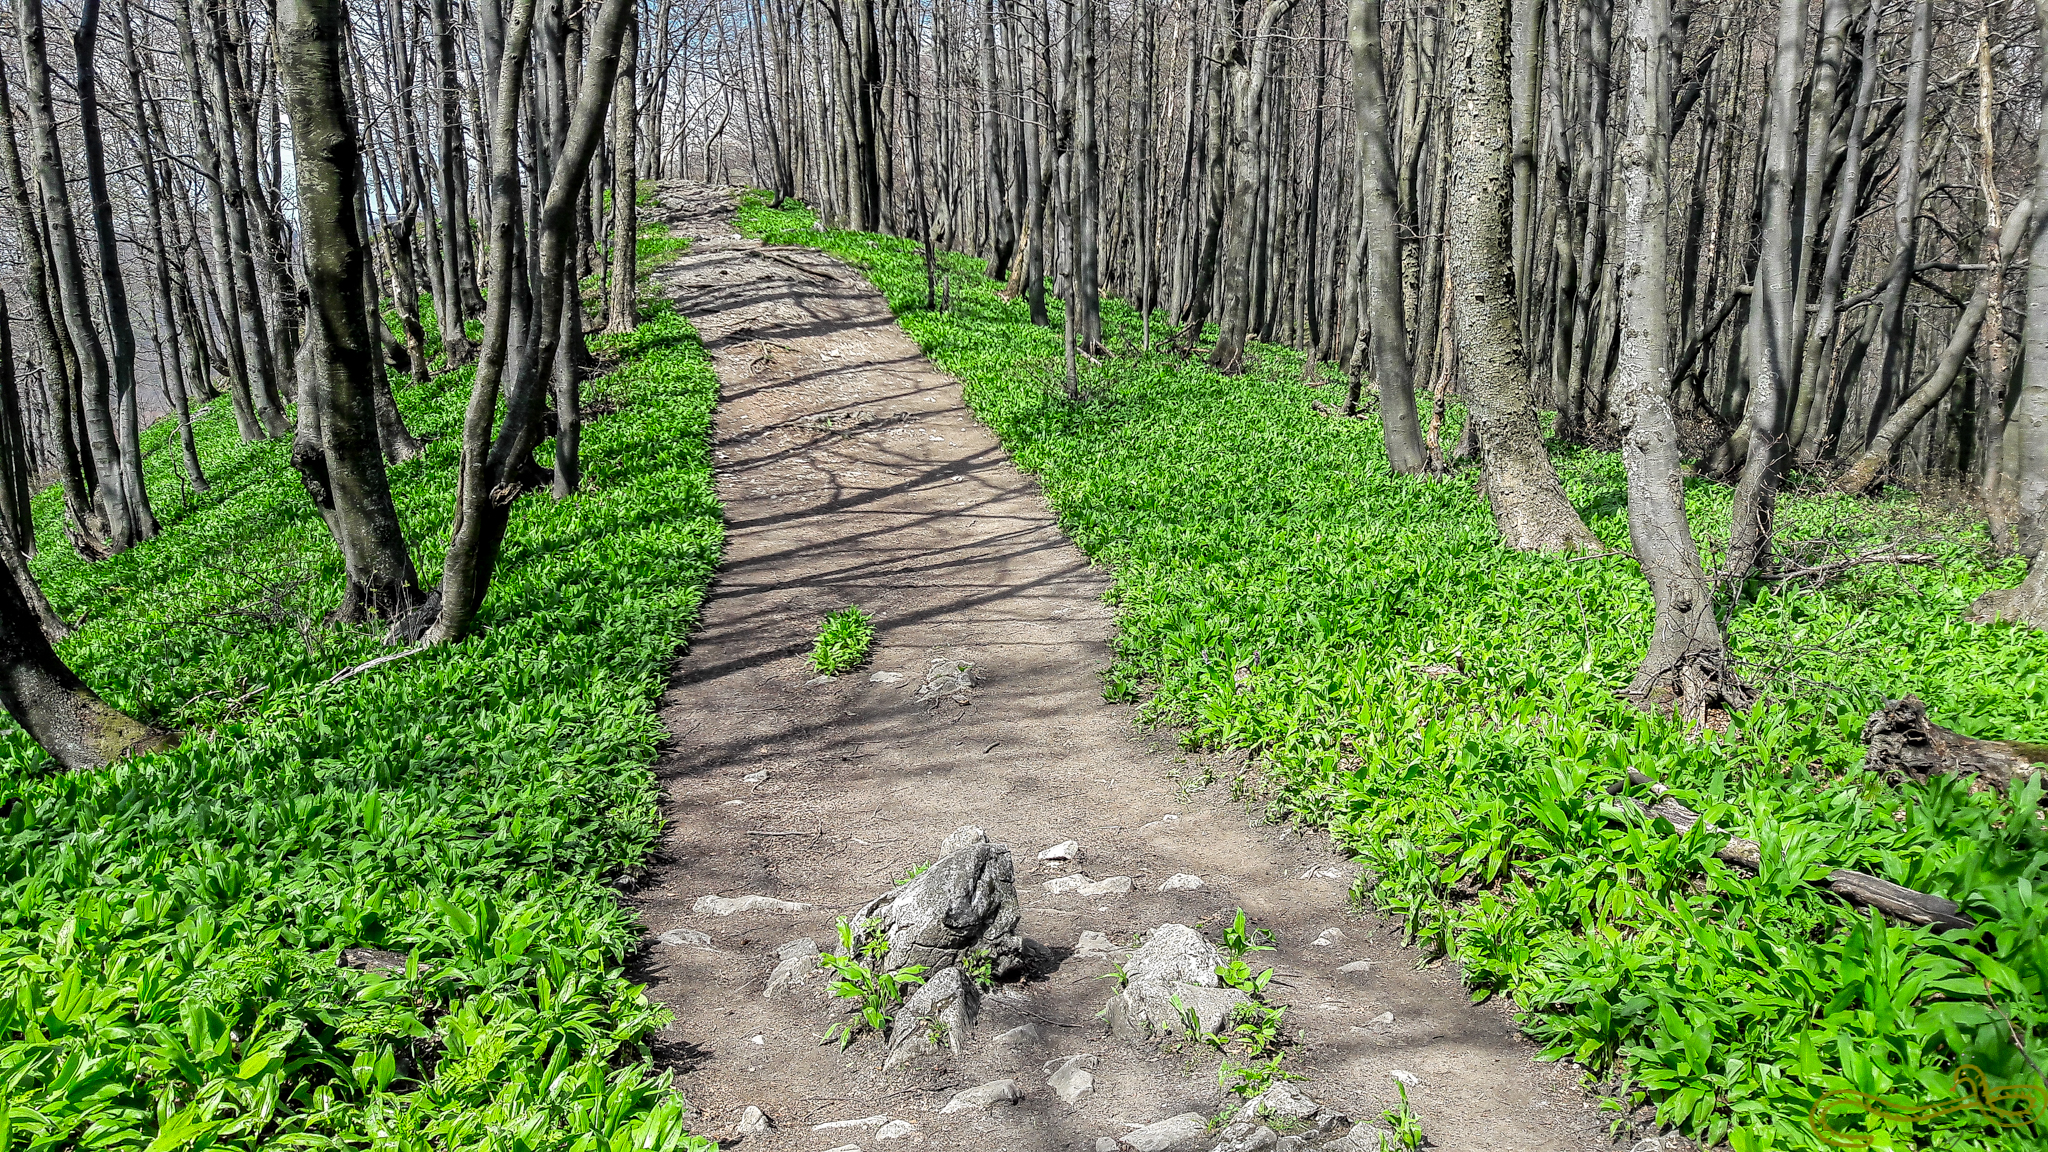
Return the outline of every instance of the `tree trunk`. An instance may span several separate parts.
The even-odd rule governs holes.
[[[1792,214],[1798,152],[1798,92],[1803,66],[1807,0],[1781,0],[1767,111],[1762,218],[1756,284],[1751,298],[1752,320],[1749,327],[1753,380],[1744,414],[1750,435],[1731,514],[1731,541],[1726,570],[1729,577],[1740,582],[1765,561],[1773,536],[1776,491],[1782,470],[1792,388],[1797,380],[1802,295],[1795,281],[1798,239]]]
[[[2004,225],[1998,243],[1998,258],[1979,277],[1974,291],[1959,316],[1954,331],[1933,372],[1877,430],[1863,454],[1837,479],[1835,487],[1848,494],[1865,495],[1876,488],[1888,469],[1895,449],[1950,390],[1973,349],[1989,309],[1992,287],[2003,275],[2003,258],[2019,247],[2031,218],[2031,204],[2024,198]]]
[[[300,385],[301,413],[291,458],[343,555],[348,584],[335,620],[400,619],[423,599],[386,477],[375,408],[375,374],[383,371],[378,345],[369,327],[364,273],[370,250],[360,230],[358,204],[364,193],[364,173],[358,134],[347,106],[341,57],[343,0],[282,0],[276,11],[280,73],[292,128],[297,193],[311,303]]]
[[[1208,359],[1209,365],[1228,373],[1240,372],[1253,306],[1253,256],[1257,233],[1257,208],[1264,170],[1258,159],[1259,130],[1270,68],[1275,24],[1290,8],[1294,0],[1267,0],[1252,36],[1248,59],[1242,44],[1233,45],[1232,116],[1228,164],[1229,197],[1220,256],[1221,285],[1217,341]]]
[[[1615,407],[1627,480],[1629,529],[1634,554],[1651,589],[1654,606],[1652,636],[1628,693],[1648,707],[1671,707],[1692,724],[1702,724],[1711,705],[1745,702],[1728,666],[1726,642],[1714,614],[1713,596],[1685,511],[1677,426],[1673,408],[1667,272],[1672,73],[1677,55],[1668,0],[1637,0],[1629,32],[1628,133],[1620,153],[1623,189],[1621,252],[1623,307]]]
[[[613,99],[613,227],[607,332],[627,333],[638,325],[637,200],[639,175],[636,130],[638,15],[629,18],[622,54],[622,65]]]
[[[1402,279],[1398,202],[1387,122],[1387,105],[1381,53],[1380,8],[1378,0],[1350,0],[1348,29],[1357,120],[1361,228],[1365,249],[1365,291],[1360,302],[1365,311],[1362,326],[1370,333],[1372,373],[1379,392],[1383,437],[1389,464],[1397,473],[1415,474],[1426,468],[1409,358]]]
[[[38,340],[43,351],[52,404],[48,413],[67,513],[67,534],[75,550],[86,560],[104,559],[108,554],[105,544],[106,528],[88,488],[71,422],[76,399],[76,380],[67,368],[68,336],[60,330],[51,296],[48,268],[44,256],[44,230],[37,226],[37,214],[22,171],[14,135],[12,105],[4,70],[0,68],[0,169],[6,184],[7,203],[16,223]]]
[[[1565,496],[1540,434],[1512,291],[1507,214],[1512,200],[1505,49],[1506,0],[1463,0],[1464,20],[1454,22],[1451,54],[1450,158],[1452,178],[1460,191],[1449,200],[1446,228],[1454,321],[1470,414],[1484,460],[1484,486],[1506,546],[1521,551],[1591,548],[1599,543]]]

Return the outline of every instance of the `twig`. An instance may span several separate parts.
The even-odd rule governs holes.
[[[753,836],[767,836],[771,837],[790,836],[811,836],[820,835],[821,831],[762,830],[746,830],[745,834]]]
[[[325,682],[326,686],[332,686],[343,682],[378,666],[406,658],[426,650],[430,646],[422,644],[401,652],[385,655],[339,672]]]
[[[1878,552],[1821,563],[1757,573],[1755,578],[1769,580],[1785,580],[1807,578],[1830,579],[1856,567],[1871,564],[1930,565],[1939,563],[1939,557],[1926,553],[1902,552]]]

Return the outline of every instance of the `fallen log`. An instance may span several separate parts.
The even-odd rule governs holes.
[[[1864,766],[1892,778],[1923,782],[1935,775],[1961,775],[1970,777],[1973,792],[1988,787],[2004,794],[2018,776],[2038,775],[2048,763],[2048,746],[1971,738],[1930,722],[1924,703],[1916,697],[1909,696],[1887,703],[1869,717],[1861,733],[1867,747]]]
[[[1814,883],[1854,903],[1879,909],[1898,920],[1942,930],[1972,929],[1976,924],[1953,902],[1897,885],[1882,878],[1851,870],[1837,869]],[[1629,770],[1629,783],[1647,787],[1656,799],[1647,805],[1630,798],[1646,815],[1668,820],[1682,834],[1702,821],[1700,815],[1669,795],[1666,787],[1638,771]],[[1762,854],[1759,843],[1733,836],[1715,854],[1717,858],[1752,872],[1761,872]],[[1717,835],[1727,835],[1726,831],[1709,823],[1706,830]],[[1610,794],[1619,794],[1624,786],[1618,783],[1608,786]]]

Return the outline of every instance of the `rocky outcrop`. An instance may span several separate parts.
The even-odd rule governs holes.
[[[1024,938],[1018,932],[1020,914],[1010,850],[990,842],[982,829],[969,827],[955,832],[942,846],[940,858],[922,874],[871,902],[855,917],[858,923],[880,920],[879,933],[890,944],[882,966],[892,972],[910,965],[923,965],[929,973],[957,965],[968,952],[987,956],[994,977],[1002,980],[1022,973],[1026,967]]]
[[[1222,1030],[1237,1007],[1250,1001],[1245,992],[1222,986],[1215,972],[1223,960],[1218,949],[1187,925],[1167,924],[1154,931],[1123,966],[1124,986],[1109,1002],[1105,1014],[1113,1034],[1124,1039],[1146,1039],[1186,1031],[1191,1016],[1195,1027],[1206,1033]]]

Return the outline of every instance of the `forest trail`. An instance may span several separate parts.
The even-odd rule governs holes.
[[[1277,935],[1277,949],[1252,957],[1279,971],[1268,999],[1289,1005],[1286,1028],[1303,1034],[1286,1059],[1309,1095],[1371,1125],[1395,1099],[1394,1070],[1413,1073],[1415,1111],[1435,1148],[1545,1152],[1609,1147],[1605,1121],[1568,1067],[1538,1064],[1500,1006],[1473,1006],[1447,967],[1419,971],[1391,921],[1362,917],[1346,897],[1355,870],[1320,837],[1267,826],[1228,793],[1236,760],[1185,756],[1101,696],[1114,615],[1101,598],[1109,583],[1061,533],[1044,499],[965,406],[958,383],[926,362],[864,277],[815,250],[764,247],[733,230],[731,190],[663,184],[661,216],[694,244],[656,277],[700,330],[723,386],[713,437],[729,543],[697,633],[662,705],[671,740],[657,769],[667,792],[664,860],[634,896],[652,938],[635,976],[677,1015],[657,1045],[699,1115],[692,1129],[729,1143],[746,1107],[759,1106],[777,1128],[743,1141],[749,1149],[1095,1150],[1098,1139],[1192,1109],[1211,1115],[1224,1103],[1212,1050],[1115,1041],[1097,1015],[1111,993],[1116,954],[1076,954],[1081,932],[1103,932],[1120,947],[1170,921],[1201,926],[1213,940],[1237,907]],[[929,1057],[885,1075],[873,1036],[843,1053],[819,1040],[833,1016],[815,993],[763,997],[780,945],[804,936],[832,948],[834,923],[936,855],[941,840],[964,824],[1013,849],[1025,934],[1051,948],[1052,970],[989,996],[960,1057]],[[878,630],[871,662],[859,672],[820,682],[805,660],[823,615],[851,603],[869,610]],[[1084,1052],[1098,1057],[1093,1093],[1067,1105],[1046,1086],[1045,1061]],[[941,1114],[953,1092],[1012,1077],[1024,1095],[1013,1107]],[[1051,895],[1044,882],[1075,871],[1134,882],[1127,896]],[[703,897],[763,896],[809,907],[800,911],[699,912]],[[971,662],[972,687],[919,695],[933,660]],[[1040,850],[1072,839],[1086,855],[1076,868],[1039,862]],[[1038,1041],[997,1053],[990,1039],[1029,1022],[1041,1026]],[[1201,888],[1158,893],[1160,882],[1183,872],[1201,877]]]

